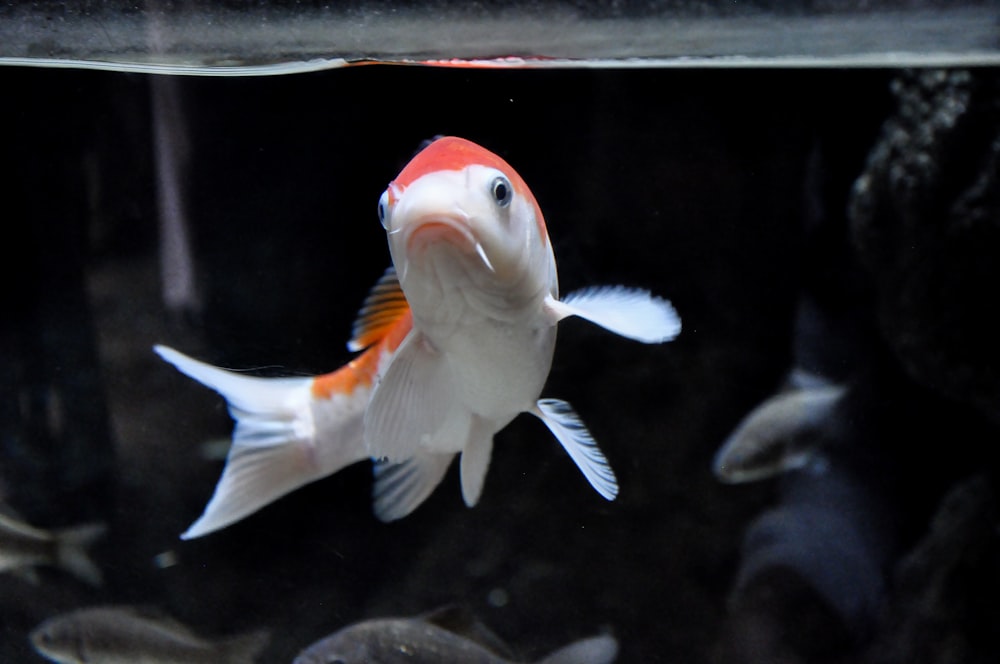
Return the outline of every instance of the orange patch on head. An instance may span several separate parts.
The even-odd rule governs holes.
[[[510,176],[517,174],[510,165],[497,155],[470,141],[456,137],[443,137],[434,141],[416,155],[403,169],[392,183],[405,188],[424,175],[438,171],[459,171],[474,163],[499,170]]]
[[[390,200],[396,197],[396,192],[402,190],[424,175],[439,171],[460,171],[471,165],[481,165],[501,171],[508,179],[516,193],[527,198],[534,209],[541,237],[544,243],[548,241],[546,226],[540,209],[533,195],[527,185],[517,172],[502,158],[477,144],[462,138],[449,136],[437,139],[417,154],[403,169],[390,185]]]

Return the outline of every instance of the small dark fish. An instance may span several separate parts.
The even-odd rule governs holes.
[[[744,418],[716,454],[713,464],[713,472],[719,480],[728,483],[743,483],[769,478],[794,469],[803,468],[817,457],[817,452],[827,440],[835,425],[831,417],[846,391],[846,387],[827,383],[822,385],[796,388],[776,394],[759,405]]]
[[[372,619],[353,624],[315,643],[298,655],[292,664],[511,664],[514,660],[510,659],[505,649],[484,638],[482,628],[475,634],[465,636],[439,624],[436,615],[427,617]],[[577,640],[540,660],[536,664],[609,664],[616,659],[618,648],[617,641],[609,634]]]
[[[43,565],[60,568],[95,586],[102,583],[102,573],[88,556],[85,549],[106,531],[104,524],[89,524],[58,530],[48,530],[34,527],[15,517],[8,511],[0,510],[0,572],[12,572],[24,575],[34,580],[33,566]]]
[[[134,607],[95,607],[73,611],[46,620],[30,634],[30,639],[37,652],[55,663],[67,664],[250,664],[267,644],[268,634],[260,631],[216,641],[207,640],[195,634],[186,626],[171,618],[157,615]]]

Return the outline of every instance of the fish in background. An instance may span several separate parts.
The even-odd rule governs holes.
[[[788,387],[767,399],[744,417],[717,452],[714,458],[712,470],[717,479],[726,483],[736,484],[768,479],[789,471],[802,469],[812,464],[822,465],[822,450],[825,444],[829,444],[841,428],[836,420],[838,405],[842,402],[847,391],[846,386],[828,381],[796,368],[790,375]]]
[[[444,136],[429,143],[393,180],[379,201],[379,217],[387,234],[393,265],[372,290],[354,327],[348,349],[363,352],[338,371],[312,378],[259,378],[217,368],[160,345],[154,350],[179,370],[225,396],[236,425],[224,472],[204,513],[181,537],[189,540],[232,524],[290,491],[364,459],[375,459],[374,512],[384,522],[402,518],[421,504],[441,481],[455,456],[459,454],[462,495],[468,507],[478,502],[491,456],[494,435],[524,411],[542,420],[599,494],[610,501],[619,493],[616,477],[592,436],[569,404],[557,399],[539,398],[551,367],[558,321],[576,315],[620,335],[646,343],[668,342],[680,332],[681,322],[670,303],[643,290],[614,286],[586,288],[560,300],[554,255],[539,205],[521,177],[500,157],[465,139]]]
[[[719,662],[745,662],[749,651],[758,661],[774,661],[791,656],[803,661],[844,657],[868,638],[884,607],[887,584],[885,571],[890,568],[899,535],[898,460],[887,449],[885,435],[898,437],[914,414],[904,383],[895,378],[895,366],[882,355],[860,297],[847,297],[843,291],[807,291],[802,292],[796,310],[792,338],[792,366],[786,386],[747,415],[717,455],[715,471],[733,482],[776,477],[774,503],[755,516],[744,533],[739,563],[728,603],[730,615],[719,643]]]
[[[449,607],[420,617],[371,619],[350,625],[311,645],[297,656],[292,664],[507,664],[515,661],[506,646],[480,624]],[[537,664],[609,664],[616,660],[618,649],[617,640],[608,634],[577,640],[539,660]]]
[[[259,631],[214,641],[200,637],[180,622],[152,611],[130,606],[84,608],[50,618],[32,631],[29,638],[37,652],[51,661],[63,664],[248,664],[254,662],[269,640],[267,632]]]
[[[11,572],[37,583],[38,579],[33,567],[41,565],[59,568],[94,586],[102,585],[102,573],[88,555],[85,549],[106,532],[106,525],[95,523],[60,529],[49,530],[35,527],[21,520],[5,505],[0,510],[0,572]]]

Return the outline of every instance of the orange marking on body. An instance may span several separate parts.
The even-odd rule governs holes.
[[[412,328],[412,314],[408,309],[379,342],[336,371],[315,377],[311,389],[313,397],[319,399],[329,399],[338,394],[350,395],[359,387],[370,387],[374,382],[383,353],[393,353]]]

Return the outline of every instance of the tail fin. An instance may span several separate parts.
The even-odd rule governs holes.
[[[611,664],[617,658],[618,650],[617,640],[611,635],[601,635],[576,641],[552,653],[538,662],[538,664]]]
[[[323,419],[323,438],[317,440],[313,406],[312,378],[264,378],[241,375],[200,362],[169,348],[156,346],[155,351],[182,372],[220,393],[227,401],[236,425],[225,468],[214,493],[203,514],[180,538],[190,539],[204,535],[232,524],[297,488],[333,473],[368,456],[363,449],[362,423],[367,394],[350,395]]]
[[[263,629],[230,638],[221,644],[221,656],[220,661],[227,664],[249,664],[256,661],[258,657],[270,641],[270,634],[267,630]]]
[[[106,524],[97,523],[82,525],[60,530],[53,533],[56,542],[55,565],[73,574],[82,580],[94,586],[100,586],[103,581],[102,573],[87,553],[86,548],[106,532]]]
[[[313,436],[313,421],[310,405],[312,378],[266,378],[243,375],[218,368],[194,359],[168,347],[158,345],[153,348],[159,356],[183,373],[221,394],[227,401],[231,415],[237,424],[233,436],[234,445],[265,446],[282,444],[292,440],[310,440]]]

